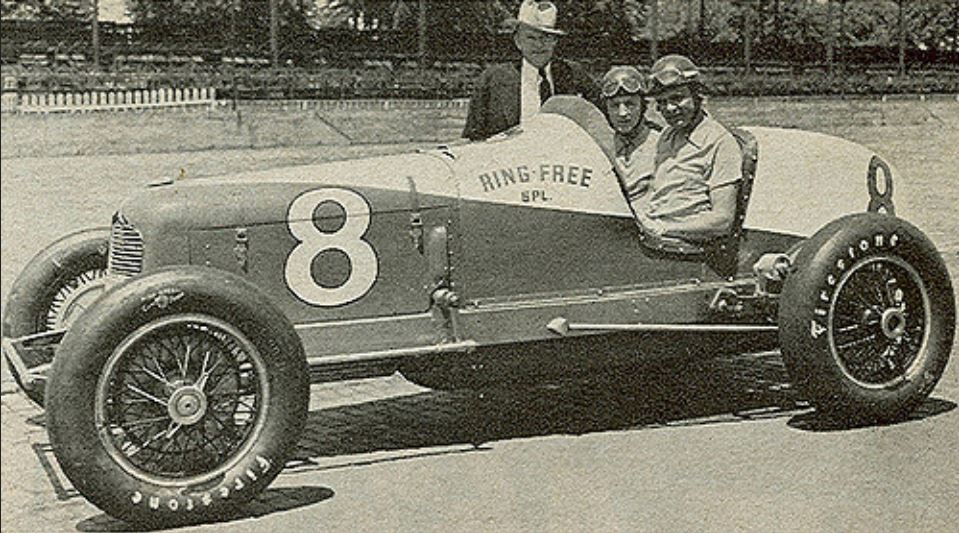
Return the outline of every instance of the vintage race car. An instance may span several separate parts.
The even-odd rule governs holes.
[[[746,155],[733,232],[692,251],[666,249],[639,231],[615,171],[611,132],[599,110],[577,97],[555,97],[529,123],[483,142],[464,143],[406,154],[155,184],[131,198],[115,213],[110,229],[82,231],[56,243],[32,260],[11,290],[3,320],[3,352],[23,390],[45,406],[50,440],[63,471],[81,494],[107,513],[130,522],[181,524],[213,519],[264,489],[285,465],[306,418],[311,371],[331,376],[356,376],[401,371],[408,379],[433,388],[482,387],[544,380],[556,375],[595,371],[637,372],[635,363],[662,357],[701,357],[780,347],[792,382],[824,415],[883,421],[906,415],[931,393],[950,356],[955,322],[953,289],[940,255],[922,232],[896,215],[893,172],[883,159],[862,146],[822,134],[773,128],[746,128],[735,132]]]

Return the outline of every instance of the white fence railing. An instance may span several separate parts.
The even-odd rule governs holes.
[[[4,93],[3,111],[21,113],[70,113],[100,111],[135,110],[155,108],[186,107],[191,106],[216,105],[216,90],[212,88],[165,88],[145,90],[121,90],[47,93]]]

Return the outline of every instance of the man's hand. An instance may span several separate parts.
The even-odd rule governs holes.
[[[658,237],[662,237],[665,232],[665,226],[663,222],[657,219],[652,219],[642,215],[637,215],[637,220],[644,232],[650,235]]]

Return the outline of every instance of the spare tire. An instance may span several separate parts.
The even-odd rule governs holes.
[[[825,226],[804,244],[784,284],[779,307],[780,340],[783,358],[793,383],[821,412],[853,421],[884,421],[898,419],[910,413],[930,394],[943,373],[951,351],[955,326],[955,304],[949,274],[937,249],[917,227],[890,215],[863,213],[844,217]]]

